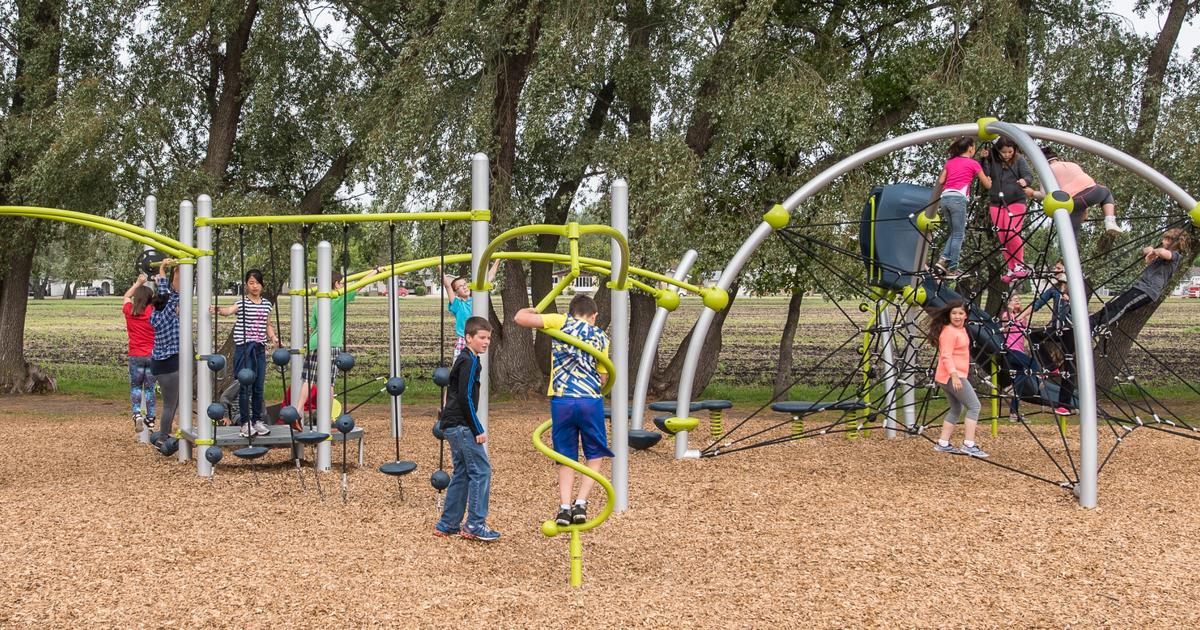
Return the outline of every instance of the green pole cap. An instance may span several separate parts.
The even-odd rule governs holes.
[[[916,225],[918,229],[922,234],[927,234],[935,226],[941,222],[941,216],[936,214],[931,217],[924,212],[920,212],[917,216],[916,221]]]
[[[708,287],[700,290],[704,305],[710,309],[718,312],[725,309],[729,303],[729,296],[726,291],[717,287]]]
[[[1052,217],[1057,209],[1064,209],[1069,213],[1073,210],[1074,204],[1071,196],[1064,191],[1060,190],[1056,190],[1047,195],[1043,201],[1043,209],[1047,216]]]
[[[1188,212],[1194,227],[1200,227],[1200,202],[1193,209]]]
[[[763,216],[763,220],[769,224],[773,230],[779,230],[787,226],[790,221],[790,214],[784,206],[780,204],[776,204],[767,212]]]
[[[983,141],[988,142],[993,141],[999,137],[999,134],[994,133],[987,131],[987,125],[994,122],[999,122],[999,119],[994,117],[982,117],[977,120],[978,130],[978,138]]]
[[[656,303],[658,307],[666,309],[669,312],[676,310],[680,303],[680,298],[679,294],[671,290],[665,290],[660,292],[656,298]]]

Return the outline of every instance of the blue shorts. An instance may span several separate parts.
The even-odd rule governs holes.
[[[581,441],[585,460],[614,456],[607,446],[607,436],[605,424],[603,398],[595,398],[551,397],[552,439],[555,452],[579,462],[579,446]]]

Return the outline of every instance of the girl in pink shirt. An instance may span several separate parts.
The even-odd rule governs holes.
[[[935,451],[953,454],[964,454],[985,459],[989,455],[975,444],[977,423],[981,407],[980,402],[968,379],[970,363],[970,339],[966,330],[967,312],[965,304],[960,301],[952,301],[932,314],[929,336],[938,349],[938,359],[935,380],[946,396],[950,408],[943,422],[940,438],[934,447]],[[961,449],[950,444],[955,425],[960,419],[964,419],[964,441]]]
[[[973,159],[976,150],[975,139],[969,136],[962,136],[955,140],[948,149],[949,158],[945,164],[938,178],[933,194],[943,212],[947,215],[950,223],[950,235],[940,254],[940,258],[935,268],[949,279],[954,279],[962,275],[958,268],[962,244],[965,238],[967,204],[971,185],[977,176],[986,189],[991,187],[991,179],[984,173],[980,164]]]
[[[1077,237],[1080,226],[1087,217],[1088,208],[1098,205],[1103,208],[1105,231],[1114,237],[1125,231],[1117,224],[1115,214],[1115,200],[1110,189],[1097,183],[1076,163],[1061,160],[1053,149],[1043,147],[1042,152],[1049,163],[1051,170],[1061,189],[1072,197],[1074,207],[1071,214],[1072,223]],[[1039,199],[1044,199],[1045,191],[1037,191],[1034,196]]]
[[[1026,339],[1029,331],[1029,321],[1031,314],[1031,310],[1022,311],[1021,298],[1014,294],[1009,300],[1006,309],[1001,312],[1002,325],[1005,332],[1005,350],[1027,353]],[[1010,421],[1015,422],[1019,420],[1019,409],[1020,399],[1014,394],[1010,401]]]

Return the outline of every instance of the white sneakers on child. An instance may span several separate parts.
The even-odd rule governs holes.
[[[270,434],[270,429],[263,421],[259,421],[254,423],[253,427],[255,435],[260,436],[266,436]]]
[[[1123,234],[1126,230],[1120,226],[1118,224],[1115,216],[1105,216],[1104,221],[1104,225],[1106,233],[1114,237]]]

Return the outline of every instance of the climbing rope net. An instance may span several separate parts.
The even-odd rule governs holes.
[[[983,406],[981,426],[990,414],[993,437],[998,433],[1001,402],[1010,404],[1010,420],[1028,440],[1009,441],[989,458],[969,458],[1069,490],[1079,484],[1078,437],[1069,430],[1068,414],[1056,414],[1054,408],[1075,409],[1074,347],[1069,317],[1053,289],[1064,277],[1054,270],[1057,239],[1054,224],[1035,201],[1025,209],[1020,227],[1003,231],[992,224],[985,194],[969,207],[960,278],[949,281],[930,269],[949,230],[945,225],[920,233],[915,220],[925,207],[894,217],[819,223],[799,220],[776,233],[796,270],[835,308],[842,325],[824,328],[833,339],[823,344],[824,352],[811,352],[812,340],[804,340],[790,384],[702,447],[700,456],[713,457],[830,434],[858,437],[875,428],[934,441],[927,429],[941,427],[949,408],[934,380],[937,349],[930,341],[926,307],[959,297],[967,303],[973,379]],[[1131,434],[1144,429],[1200,441],[1200,421],[1189,421],[1182,406],[1168,401],[1161,391],[1183,392],[1200,398],[1200,390],[1125,327],[1100,325],[1093,330],[1095,366],[1107,378],[1097,384],[1099,417],[1109,429],[1100,433],[1101,471]],[[1141,268],[1143,246],[1158,247],[1164,231],[1190,223],[1176,214],[1128,218],[1134,229],[1116,239],[1103,233],[1099,219],[1084,220],[1081,238],[1093,247],[1081,263],[1090,288],[1124,289]],[[863,237],[886,231],[890,222],[922,235],[924,256],[916,271],[882,263],[864,246],[857,252],[852,233],[861,228]],[[1032,321],[1015,325],[1002,313],[1012,296],[1034,298]],[[1012,278],[1004,261],[1010,239],[1022,240],[1027,278]],[[883,271],[910,279],[920,292],[882,290],[869,280]],[[812,400],[787,400],[794,387],[803,390]],[[1101,307],[1111,299],[1096,294]],[[1151,380],[1138,370],[1153,369]]]

